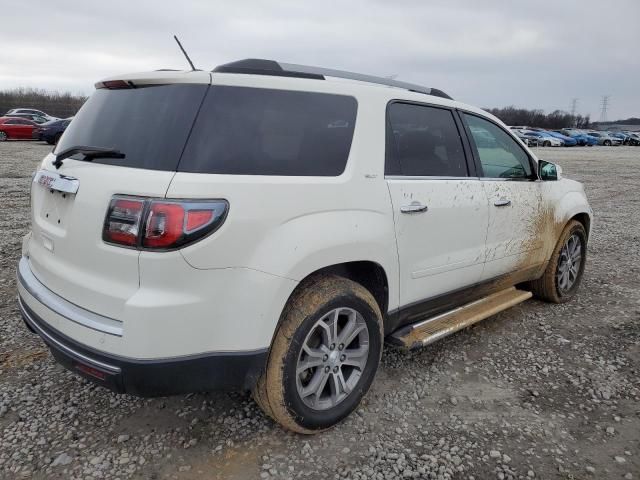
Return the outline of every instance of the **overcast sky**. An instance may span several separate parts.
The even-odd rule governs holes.
[[[397,75],[397,79],[440,88],[458,100],[484,107],[513,105],[550,111],[557,109],[569,110],[572,98],[579,98],[577,112],[599,120],[601,96],[610,95],[609,120],[640,115],[640,0],[621,0],[607,4],[601,0],[563,1],[432,0],[382,1],[227,0],[223,1],[110,0],[103,2],[75,0],[17,0],[4,5],[0,17],[0,89],[24,86],[90,94],[96,80],[113,74],[162,68],[184,68],[186,64],[171,36],[177,33],[198,68],[211,69],[216,65],[243,58],[263,58],[335,68],[382,76]]]

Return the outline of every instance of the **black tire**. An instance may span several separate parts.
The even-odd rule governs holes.
[[[8,135],[4,131],[0,131],[0,142],[5,141],[8,139]]]
[[[312,434],[333,427],[355,410],[370,387],[378,367],[382,351],[383,339],[382,316],[378,305],[370,292],[359,284],[348,279],[333,275],[326,275],[304,282],[292,296],[282,314],[271,348],[267,365],[253,392],[253,397],[264,412],[284,427],[297,433]],[[307,405],[298,392],[298,375],[296,371],[301,352],[308,336],[323,317],[328,313],[341,308],[353,309],[360,314],[366,325],[368,333],[368,358],[356,382],[346,397],[332,407],[324,409],[314,409]]]
[[[565,303],[575,296],[582,279],[587,258],[587,235],[584,226],[579,222],[575,220],[571,220],[565,227],[559,239],[542,277],[529,283],[529,288],[537,298],[553,303]],[[575,234],[578,239],[579,237],[581,248],[581,262],[578,271],[577,277],[571,288],[563,291],[559,286],[558,279],[558,270],[562,261],[562,251],[565,244],[570,237]]]
[[[603,143],[604,146],[610,146],[612,145],[611,141],[607,140],[606,139]]]
[[[63,134],[59,133],[55,135],[54,140],[54,144],[57,145],[62,135]]]
[[[551,142],[549,141],[544,141],[543,143],[543,147],[549,147],[551,146]]]

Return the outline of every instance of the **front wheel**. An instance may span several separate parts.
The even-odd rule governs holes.
[[[551,146],[551,142],[549,141],[544,141],[543,144],[544,147],[549,147]]]
[[[582,278],[586,262],[587,235],[584,226],[576,220],[571,220],[564,229],[543,275],[540,279],[530,282],[529,286],[536,297],[554,303],[564,303],[570,300],[576,293]]]
[[[289,301],[284,311],[271,348],[267,365],[253,392],[254,398],[263,411],[286,428],[299,433],[310,434],[332,427],[355,410],[371,385],[379,364],[383,345],[382,314],[372,294],[359,284],[343,277],[328,275],[318,277],[299,288]]]
[[[611,141],[607,140],[606,139],[603,143],[604,146],[610,146],[612,145]]]

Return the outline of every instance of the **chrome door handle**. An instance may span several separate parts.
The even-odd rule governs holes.
[[[403,206],[402,205],[400,209],[401,213],[411,214],[420,213],[426,212],[428,210],[428,206],[418,203],[411,203],[413,204]]]
[[[494,202],[494,206],[499,207],[507,206],[511,205],[511,200],[502,198],[504,199],[497,200]]]

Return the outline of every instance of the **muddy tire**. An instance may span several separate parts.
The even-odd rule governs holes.
[[[537,298],[554,303],[564,303],[570,300],[576,293],[582,278],[586,262],[587,235],[584,226],[576,220],[572,220],[565,227],[560,237],[544,273],[540,279],[530,282],[529,287]]]
[[[356,282],[334,275],[318,276],[300,286],[289,301],[283,312],[271,347],[267,365],[253,392],[254,399],[264,412],[287,429],[304,434],[316,433],[334,426],[355,410],[371,385],[379,364],[383,342],[382,316],[378,305],[370,292]]]

